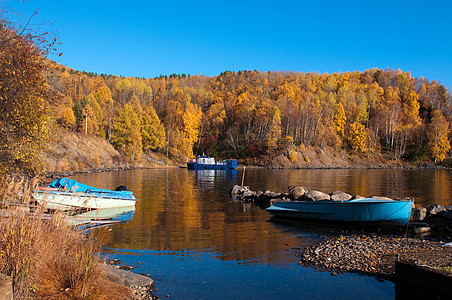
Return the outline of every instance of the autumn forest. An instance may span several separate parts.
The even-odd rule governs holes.
[[[4,156],[1,161],[2,169],[28,168],[37,171],[34,162],[55,130],[75,131],[83,135],[98,136],[109,142],[132,164],[140,160],[142,156],[154,153],[177,162],[183,162],[203,153],[218,158],[232,157],[259,164],[282,154],[293,160],[293,153],[306,147],[342,151],[364,157],[383,155],[391,160],[441,162],[450,156],[450,124],[452,120],[452,97],[449,91],[437,81],[412,77],[410,72],[388,69],[370,69],[363,72],[354,72],[326,74],[291,72],[227,71],[215,77],[180,75],[162,76],[150,79],[133,78],[76,71],[45,59],[48,49],[37,43],[34,36],[19,36],[13,28],[3,25],[1,29],[0,60],[0,102],[1,125],[0,142]],[[49,46],[53,41],[44,41]]]

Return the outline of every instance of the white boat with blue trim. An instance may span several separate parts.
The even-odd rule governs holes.
[[[196,156],[198,157],[191,162],[187,162],[187,168],[190,170],[231,170],[236,169],[238,168],[238,164],[236,159],[228,159],[220,161],[215,161],[214,157]]]
[[[68,207],[92,209],[100,209],[120,207],[135,207],[136,199],[132,191],[127,191],[127,187],[123,186],[118,187],[115,191],[106,189],[101,189],[89,186],[68,178],[61,178],[56,180],[46,187],[41,187],[33,193],[33,196],[38,202],[43,203],[49,208],[55,208],[55,209]]]

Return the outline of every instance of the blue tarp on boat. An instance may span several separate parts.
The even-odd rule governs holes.
[[[92,196],[97,197],[127,199],[135,199],[132,191],[123,191],[125,190],[118,191],[114,191],[107,189],[101,189],[84,184],[80,183],[75,180],[67,178],[60,178],[51,183],[48,187],[53,188],[57,188],[66,191],[70,193],[87,193]]]
[[[48,187],[62,189],[72,192],[87,192],[91,191],[94,192],[111,191],[109,190],[101,189],[93,187],[80,183],[75,180],[67,178],[60,178],[51,183]]]

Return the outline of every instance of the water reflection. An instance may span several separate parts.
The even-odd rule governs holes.
[[[358,194],[364,196],[384,196],[396,198],[413,197],[416,203],[426,207],[432,204],[452,205],[452,171],[448,170],[378,170],[356,169],[324,170],[319,169],[315,170],[277,170],[247,169],[245,183],[255,190],[270,190],[282,192],[286,192],[289,185],[302,185],[309,189],[315,189],[329,193],[339,189],[353,195]]]
[[[307,298],[364,298],[371,294],[375,298],[394,299],[393,284],[350,274],[333,276],[298,266],[295,254],[298,248],[311,244],[315,239],[330,232],[329,226],[319,227],[305,224],[298,226],[269,222],[270,214],[254,206],[233,202],[229,195],[231,187],[242,182],[243,168],[234,172],[206,170],[191,171],[184,169],[166,169],[138,170],[76,175],[74,179],[92,186],[113,189],[119,185],[127,185],[137,198],[136,209],[131,220],[107,229],[94,229],[93,233],[102,238],[108,248],[115,252],[114,257],[135,265],[140,262],[137,272],[149,273],[156,279],[161,278],[166,281],[158,288],[173,299],[215,298],[298,298],[302,295]],[[254,190],[286,192],[289,185],[302,185],[309,189],[331,192],[337,190],[365,196],[414,197],[417,204],[425,206],[435,203],[451,205],[451,188],[452,172],[444,170],[271,170],[247,168],[244,183]]]
[[[218,253],[218,258],[226,260],[275,262],[288,260],[285,251],[289,244],[294,247],[299,245],[299,238],[286,233],[284,228],[279,228],[268,222],[269,213],[254,207],[244,211],[242,204],[233,202],[229,196],[229,189],[237,182],[237,171],[211,170],[190,171],[178,169],[159,169],[157,170],[139,170],[128,172],[130,178],[124,178],[117,174],[93,174],[77,177],[82,182],[89,182],[97,186],[108,187],[104,181],[123,179],[122,184],[127,184],[137,197],[136,212],[129,223],[117,225],[110,230],[100,229],[96,231],[103,236],[109,247],[125,249],[142,249],[178,251],[186,249],[193,251],[209,249]]]
[[[198,184],[203,183],[205,184],[205,187],[213,187],[215,182],[225,182],[223,181],[235,182],[237,178],[238,170],[236,169],[229,170],[189,170],[188,172],[192,173],[197,181]]]
[[[304,231],[305,238],[299,239],[294,232],[300,233],[300,229],[293,229],[268,222],[270,216],[267,212],[255,207],[233,202],[229,196],[229,191],[232,186],[242,180],[243,170],[207,170],[189,171],[185,169],[154,169],[78,175],[75,179],[94,186],[110,188],[120,185],[128,185],[138,199],[132,221],[114,227],[109,231],[100,229],[102,235],[106,238],[108,247],[130,249],[168,250],[175,251],[186,249],[196,250],[211,249],[219,253],[218,257],[227,260],[274,262],[276,258],[285,261],[285,250],[289,248],[312,242],[312,232]],[[451,206],[451,172],[443,170],[282,170],[246,169],[245,184],[256,190],[269,190],[285,192],[288,185],[302,185],[308,188],[329,192],[340,190],[365,196],[414,197],[417,204],[425,206],[435,203]]]

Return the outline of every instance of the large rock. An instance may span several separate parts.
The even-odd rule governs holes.
[[[234,186],[231,191],[231,194],[234,195],[243,194],[245,192],[249,191],[249,186],[245,186],[235,185]]]
[[[433,204],[427,208],[427,211],[429,215],[435,215],[439,213],[439,212],[446,211],[445,207],[441,205],[437,204]]]
[[[311,201],[315,201],[330,200],[330,196],[328,194],[318,191],[314,190],[310,190],[303,196],[303,200]]]
[[[392,198],[381,196],[372,196],[371,198],[378,200],[393,200]]]
[[[247,191],[243,192],[242,196],[243,198],[248,197],[256,196],[256,192],[252,191]]]
[[[331,200],[336,201],[347,201],[351,199],[352,197],[351,195],[346,193],[342,191],[336,191],[330,194],[330,196]]]
[[[438,211],[437,213],[431,214],[427,214],[427,216],[425,220],[430,226],[433,230],[439,232],[443,233],[448,232],[452,232],[452,210],[447,210],[443,207],[440,205],[435,204],[434,207],[430,206],[432,212],[434,212]]]
[[[363,199],[367,198],[366,197],[359,195],[355,195],[350,199],[352,200]]]
[[[138,286],[148,286],[153,284],[153,280],[151,278],[131,272],[132,271],[124,270],[120,269],[113,266],[105,265],[105,269],[107,277],[110,281],[129,287]]]
[[[413,208],[410,220],[413,221],[421,221],[425,219],[427,213],[427,209],[422,207],[417,207],[419,208]]]
[[[288,189],[290,198],[294,200],[301,200],[302,198],[307,192],[305,188],[301,186],[289,186]]]
[[[267,191],[256,198],[255,204],[262,208],[266,208],[272,205],[276,202],[288,201],[290,199],[287,199],[288,195],[286,194],[279,193],[275,193],[270,191]]]

